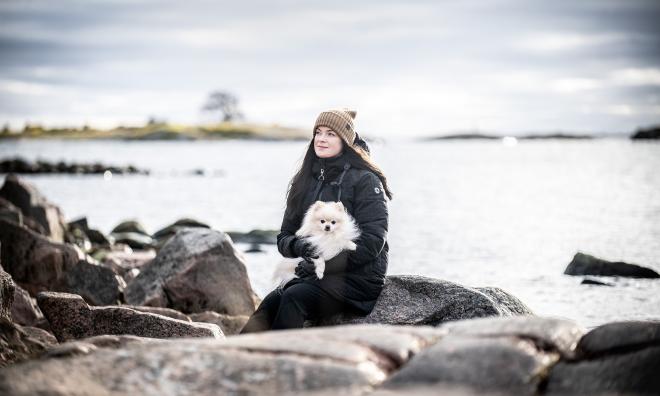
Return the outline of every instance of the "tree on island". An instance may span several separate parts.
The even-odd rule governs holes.
[[[223,122],[228,122],[244,118],[243,114],[238,107],[238,98],[234,95],[226,91],[214,91],[208,95],[207,101],[202,110],[213,112],[219,111]]]

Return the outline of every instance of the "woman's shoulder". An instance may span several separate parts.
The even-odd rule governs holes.
[[[373,172],[367,169],[356,169],[352,178],[352,186],[356,195],[365,198],[377,198],[383,194],[383,186],[379,177]]]

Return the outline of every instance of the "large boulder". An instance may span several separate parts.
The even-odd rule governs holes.
[[[574,257],[565,270],[563,274],[572,275],[589,275],[612,276],[617,276],[637,278],[660,278],[660,274],[652,269],[636,265],[623,262],[612,262],[600,259],[590,255],[578,252]]]
[[[0,371],[0,393],[18,395],[47,394],[51,395],[82,394],[156,394],[160,395],[275,394],[301,394],[354,395],[363,394],[379,384],[416,354],[437,340],[437,331],[426,327],[354,326],[344,326],[320,329],[270,332],[259,334],[235,336],[222,341],[207,339],[148,342],[129,342],[117,349],[107,348],[88,348],[86,353],[81,351],[67,358],[52,358],[29,362]]]
[[[155,340],[123,336],[119,337],[105,336],[84,339],[51,347],[43,358],[0,370],[0,394],[26,395],[111,394],[115,393],[172,395],[179,394],[212,395],[216,394],[415,395],[524,395],[659,394],[657,322],[612,324],[602,326],[586,334],[583,328],[568,320],[530,316],[484,318],[456,321],[437,326],[349,325],[237,335],[224,340],[200,339]]]
[[[224,338],[221,329],[216,325],[205,323],[195,323],[174,319],[156,314],[137,311],[129,308],[112,306],[104,307],[89,307],[81,297],[74,294],[50,292],[41,292],[37,297],[38,304],[47,319],[54,334],[60,342],[100,335],[132,335],[156,338],[185,337],[203,337]]]
[[[55,242],[63,242],[65,237],[66,227],[66,223],[63,215],[60,209],[45,198],[39,192],[33,185],[13,174],[8,174],[5,179],[4,184],[0,190],[0,197],[4,198],[13,204],[21,210],[23,216],[31,218],[41,225],[45,231],[45,235]]]
[[[43,290],[48,290],[55,284],[60,281],[63,275],[77,264],[79,257],[77,251],[71,246],[50,241],[45,237],[18,225],[0,219],[0,228],[1,254],[3,265],[6,271],[11,274],[15,281],[33,295]]]
[[[64,274],[59,282],[50,290],[74,293],[80,295],[90,304],[95,305],[113,305],[121,303],[122,298],[122,292],[126,285],[124,280],[109,268],[99,265],[80,260],[76,265]]]
[[[251,286],[242,254],[236,250],[227,235],[219,231],[201,228],[185,228],[177,232],[161,249],[154,260],[144,265],[140,273],[128,286],[125,291],[126,304],[143,305],[172,308],[185,313],[203,312],[208,310],[233,315],[250,315],[255,309],[258,299]]]
[[[561,361],[553,367],[547,379],[546,395],[585,395],[589,394],[626,395],[660,395],[660,377],[657,372],[660,367],[660,321],[654,321],[634,321],[609,323],[593,329],[580,340],[577,347],[580,354],[577,359]]]
[[[455,320],[494,316],[533,315],[532,311],[523,303],[515,297],[498,288],[470,288],[448,281],[420,276],[408,275],[396,275],[386,277],[385,285],[371,313],[366,316],[358,316],[345,313],[318,322],[319,325],[326,325],[368,323],[418,325],[438,325],[444,322]]]
[[[2,260],[5,264],[5,268],[19,285],[24,288],[33,296],[39,292],[49,290],[70,292],[82,295],[90,304],[99,305],[117,304],[121,299],[121,294],[125,284],[122,278],[118,277],[111,269],[85,261],[80,259],[78,251],[70,245],[52,242],[43,236],[15,224],[0,220],[0,233]]]

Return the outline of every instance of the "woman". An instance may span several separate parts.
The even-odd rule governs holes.
[[[313,138],[309,145],[300,169],[292,178],[287,193],[287,204],[280,232],[277,238],[278,251],[285,257],[301,257],[301,262],[296,269],[297,278],[290,281],[282,288],[276,289],[267,295],[245,325],[241,333],[257,332],[272,329],[302,328],[306,319],[315,320],[345,311],[351,311],[365,315],[370,313],[383,287],[387,268],[389,247],[387,242],[388,216],[387,200],[393,198],[386,179],[379,167],[370,159],[368,146],[354,130],[353,121],[357,112],[346,109],[332,109],[321,113],[317,118],[313,130]],[[361,231],[356,251],[344,251],[326,262],[324,279],[317,279],[310,258],[313,250],[310,244],[294,234],[300,226],[306,209],[316,200],[329,201],[341,201],[350,214],[354,217]]]

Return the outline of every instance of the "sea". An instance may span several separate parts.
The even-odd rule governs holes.
[[[562,274],[578,251],[611,261],[623,261],[649,267],[660,273],[660,142],[615,137],[594,139],[484,140],[426,140],[394,138],[370,142],[372,156],[385,173],[394,198],[389,203],[388,241],[390,248],[388,275],[409,274],[437,278],[472,287],[496,286],[520,298],[535,314],[572,320],[589,329],[607,322],[626,320],[660,320],[660,280],[602,277],[589,277],[606,282],[610,286],[582,285],[583,277]],[[68,222],[84,216],[92,227],[108,233],[123,220],[136,219],[151,233],[183,217],[196,219],[222,231],[243,231],[280,228],[288,182],[299,167],[308,143],[301,141],[260,141],[238,140],[193,141],[49,140],[5,140],[0,142],[0,159],[19,156],[29,160],[77,162],[100,162],[107,165],[131,165],[151,171],[149,175],[24,175],[48,200],[59,206]],[[254,291],[262,297],[273,288],[270,278],[279,256],[275,245],[263,245],[264,253],[242,253]],[[247,250],[247,246],[237,243],[237,249]]]

